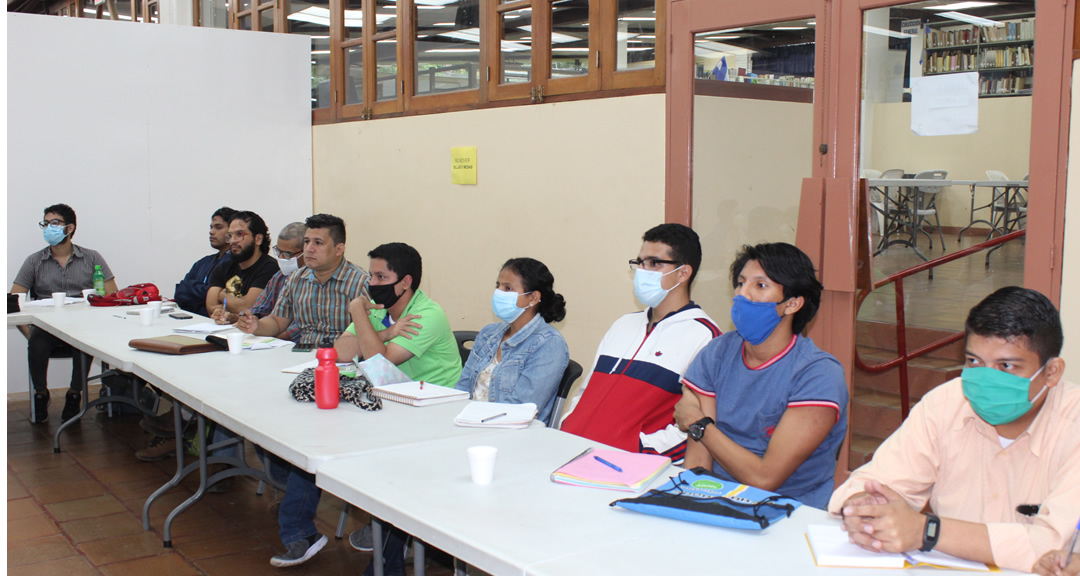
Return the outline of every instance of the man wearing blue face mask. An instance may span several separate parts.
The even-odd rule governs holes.
[[[1060,548],[1071,536],[1080,512],[1080,388],[1062,379],[1065,363],[1059,356],[1064,336],[1058,312],[1046,297],[1031,289],[1008,287],[994,292],[971,310],[966,321],[966,363],[961,377],[934,388],[914,407],[905,423],[878,448],[872,461],[858,469],[833,495],[828,510],[841,518],[853,542],[869,550],[899,552],[936,549],[958,557],[1025,572],[1036,570],[1039,557]]]
[[[731,314],[736,329],[711,342],[695,359],[681,382],[687,387],[674,413],[677,421],[690,435],[684,467],[708,467],[719,476],[795,498],[808,505],[823,509],[833,489],[837,453],[846,433],[848,393],[842,367],[833,356],[817,348],[812,341],[801,334],[818,309],[822,288],[809,258],[797,248],[784,242],[742,247],[730,269],[735,293]]]
[[[50,298],[53,292],[65,292],[68,296],[81,297],[81,290],[94,287],[93,277],[95,266],[100,266],[104,277],[106,295],[117,291],[115,279],[108,265],[98,252],[72,244],[72,238],[76,230],[76,213],[67,204],[57,204],[44,209],[44,219],[39,224],[48,247],[27,257],[13,282],[10,293],[29,293],[32,299]],[[62,340],[37,327],[22,326],[18,327],[28,339],[28,356],[30,377],[35,389],[32,422],[45,423],[48,417],[47,410],[50,400],[47,384],[48,360],[53,353],[71,349]],[[78,374],[78,363],[73,362],[71,389],[66,395],[62,418],[66,421],[79,412],[81,399],[81,379],[86,374]]]
[[[677,462],[682,460],[686,447],[686,435],[674,424],[673,409],[681,394],[680,379],[697,352],[721,333],[709,316],[690,300],[690,288],[701,262],[701,244],[698,236],[691,228],[678,224],[662,224],[646,232],[637,258],[629,262],[634,274],[634,291],[639,301],[649,308],[620,317],[602,338],[592,367],[561,426],[562,430],[629,451],[664,454]]]

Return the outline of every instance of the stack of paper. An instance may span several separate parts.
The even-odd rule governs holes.
[[[475,401],[468,404],[455,418],[454,423],[459,426],[466,427],[523,429],[528,427],[537,414],[537,406],[533,403],[513,404]]]
[[[613,450],[590,448],[551,474],[551,480],[558,483],[631,492],[639,492],[643,490],[665,470],[672,461],[666,456],[625,452]]]
[[[271,337],[263,337],[251,335],[247,335],[244,340],[243,347],[246,350],[263,350],[276,348],[286,346],[293,343],[287,340],[283,340]]]
[[[220,325],[213,322],[206,322],[179,327],[173,329],[173,332],[185,334],[214,334],[232,329],[234,327],[228,324]]]
[[[850,542],[847,533],[838,525],[807,525],[807,538],[816,564],[821,567],[903,568],[915,566],[923,566],[978,571],[990,571],[986,564],[961,559],[938,551],[924,552],[914,551],[907,554],[868,551]]]
[[[467,399],[470,393],[452,388],[440,386],[429,382],[405,382],[379,386],[375,386],[371,394],[380,398],[419,407]]]
[[[126,313],[129,315],[139,315],[141,310],[150,308],[146,304],[141,306],[133,307],[129,307]],[[163,304],[160,313],[163,314],[167,314],[172,312],[176,310],[176,306],[172,304]]]

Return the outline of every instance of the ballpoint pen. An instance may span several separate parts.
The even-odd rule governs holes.
[[[608,461],[603,459],[598,456],[594,455],[594,459],[603,464],[618,472],[623,472],[622,468]]]
[[[497,414],[481,420],[481,423],[485,423],[491,420],[493,420],[507,415],[508,414],[504,412],[504,413]]]
[[[1080,538],[1080,522],[1079,520],[1067,547],[1065,548],[1064,553],[1061,557],[1059,563],[1061,568],[1064,569],[1068,563],[1068,560],[1070,556],[1075,550],[1077,543]]]

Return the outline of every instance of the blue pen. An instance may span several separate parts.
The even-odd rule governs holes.
[[[594,455],[594,459],[620,473],[624,471],[622,468],[614,464],[599,457]]]
[[[1068,562],[1069,557],[1075,550],[1077,543],[1080,538],[1080,522],[1079,520],[1077,526],[1067,548],[1065,549],[1060,561],[1060,568],[1064,569]]]

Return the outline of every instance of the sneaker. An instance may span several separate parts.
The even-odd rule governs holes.
[[[140,460],[146,462],[153,462],[163,460],[170,457],[175,454],[175,439],[154,436],[150,441],[147,447],[136,452],[136,457]]]
[[[221,494],[229,492],[233,486],[235,479],[236,478],[231,476],[220,480],[206,488],[206,493],[215,494]],[[230,467],[226,464],[213,464],[208,467],[207,473],[208,477],[220,472],[227,470]]]
[[[47,422],[48,416],[48,407],[51,402],[51,397],[47,391],[40,393],[35,393],[33,400],[35,408],[33,422],[35,424],[39,424]]]
[[[349,537],[349,544],[356,550],[364,552],[372,552],[374,548],[372,530],[369,523],[360,529],[353,531]]]
[[[270,564],[275,567],[287,567],[301,564],[307,561],[325,546],[328,541],[327,536],[317,533],[311,536],[291,543],[287,546],[287,550],[284,554],[272,557]]]
[[[62,411],[62,421],[66,422],[74,418],[81,410],[81,393],[72,391],[66,394],[64,407]]]
[[[148,416],[144,416],[140,421],[140,427],[145,431],[153,435],[169,438],[175,438],[175,425],[173,411],[161,415],[152,417]]]

